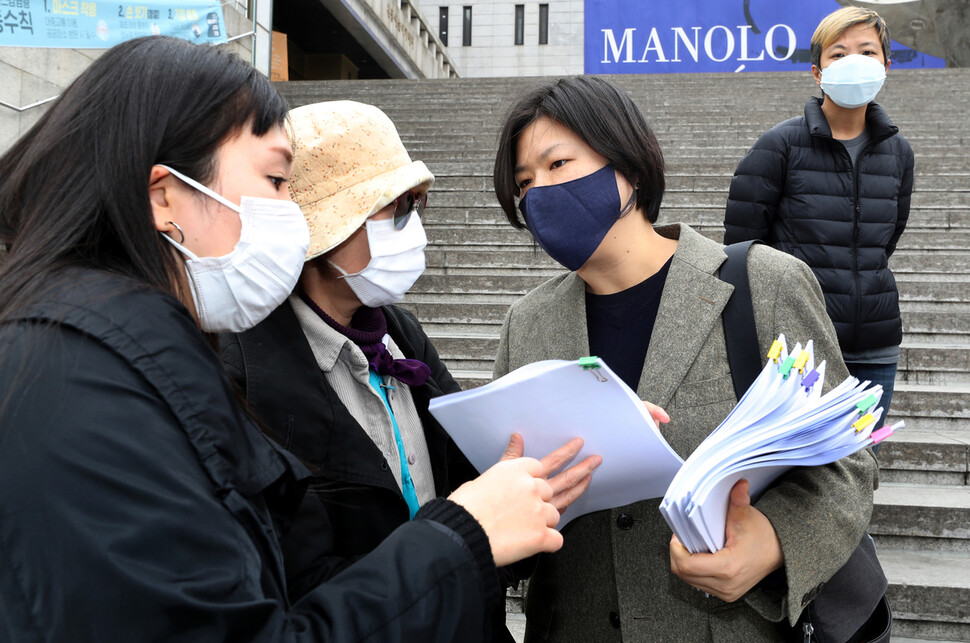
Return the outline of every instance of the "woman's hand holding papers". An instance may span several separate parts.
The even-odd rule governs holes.
[[[661,407],[645,400],[641,400],[650,415],[656,423],[668,423],[670,420],[669,414]]]
[[[592,470],[601,462],[600,456],[591,456],[579,464],[560,472],[556,473],[579,453],[583,444],[581,439],[575,439],[540,460],[520,457],[523,452],[523,442],[521,436],[513,434],[502,460],[475,479],[462,485],[449,496],[451,500],[465,507],[480,523],[488,536],[493,555],[497,566],[505,566],[538,553],[555,551],[562,547],[562,536],[555,528],[559,521],[560,511],[581,495],[590,482]]]
[[[728,602],[736,601],[770,573],[783,565],[784,560],[779,539],[768,519],[750,503],[747,480],[741,480],[732,487],[725,529],[726,542],[724,548],[714,553],[690,554],[676,536],[672,536],[669,548],[672,572],[689,584]]]

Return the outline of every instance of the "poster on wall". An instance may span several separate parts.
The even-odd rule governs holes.
[[[196,43],[217,44],[226,42],[224,15],[219,0],[175,0],[168,2],[153,0],[146,0],[136,3],[124,3],[93,0],[0,0],[0,46],[78,48],[107,48],[126,40],[146,35],[166,35],[180,38]]]
[[[810,40],[819,22],[829,13],[849,4],[874,9],[886,20],[893,38],[890,57],[894,68],[944,67],[946,54],[935,27],[935,0],[801,0],[797,2],[780,2],[776,0],[654,0],[636,3],[625,0],[585,0],[585,74],[777,71],[806,70],[811,69]]]

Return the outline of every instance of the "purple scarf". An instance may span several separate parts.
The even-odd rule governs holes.
[[[362,306],[355,312],[351,320],[351,327],[346,327],[338,323],[325,312],[304,292],[300,292],[299,296],[324,322],[359,346],[368,361],[370,367],[378,374],[391,376],[403,383],[413,387],[423,385],[430,376],[430,369],[428,365],[416,359],[394,359],[383,343],[383,338],[387,331],[386,317],[381,309]]]

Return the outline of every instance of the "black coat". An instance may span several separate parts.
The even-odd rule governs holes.
[[[244,394],[250,409],[270,436],[314,471],[309,492],[289,533],[283,540],[284,567],[293,600],[372,550],[409,518],[409,509],[390,467],[383,454],[343,404],[317,365],[313,352],[291,306],[285,302],[260,324],[244,333],[220,336],[222,362]],[[443,496],[478,474],[427,409],[432,398],[460,390],[415,317],[409,312],[396,306],[383,307],[388,333],[406,357],[426,362],[432,374],[424,385],[410,389],[424,431],[437,495]],[[496,638],[508,641],[503,608],[494,615]]]
[[[913,182],[914,155],[910,146],[877,103],[868,105],[865,122],[871,138],[854,167],[844,145],[833,138],[819,99],[812,97],[806,104],[804,116],[787,120],[763,134],[739,164],[731,183],[725,216],[725,244],[757,238],[806,262],[812,269],[824,293],[827,310],[835,326],[843,353],[898,345],[903,339],[897,287],[887,263],[908,220]]]
[[[112,274],[76,269],[58,279],[62,286],[0,327],[0,641],[39,641],[480,641],[490,624],[484,616],[502,603],[487,538],[467,512],[446,500],[434,500],[372,553],[294,603],[288,599],[278,538],[302,497],[306,469],[264,437],[242,414],[218,359],[183,306],[174,299]]]

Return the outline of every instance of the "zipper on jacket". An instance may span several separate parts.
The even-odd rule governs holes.
[[[861,201],[859,193],[859,166],[864,158],[874,145],[874,141],[870,138],[859,155],[856,162],[852,163],[851,155],[842,143],[842,147],[845,154],[849,159],[853,172],[853,200],[854,218],[853,239],[852,243],[853,273],[856,294],[854,298],[853,341],[852,349],[856,351],[860,339],[861,329],[862,305],[861,278],[859,268],[859,244],[861,233]]]
[[[803,623],[802,631],[804,643],[811,643],[814,632],[814,628],[810,620]]]

